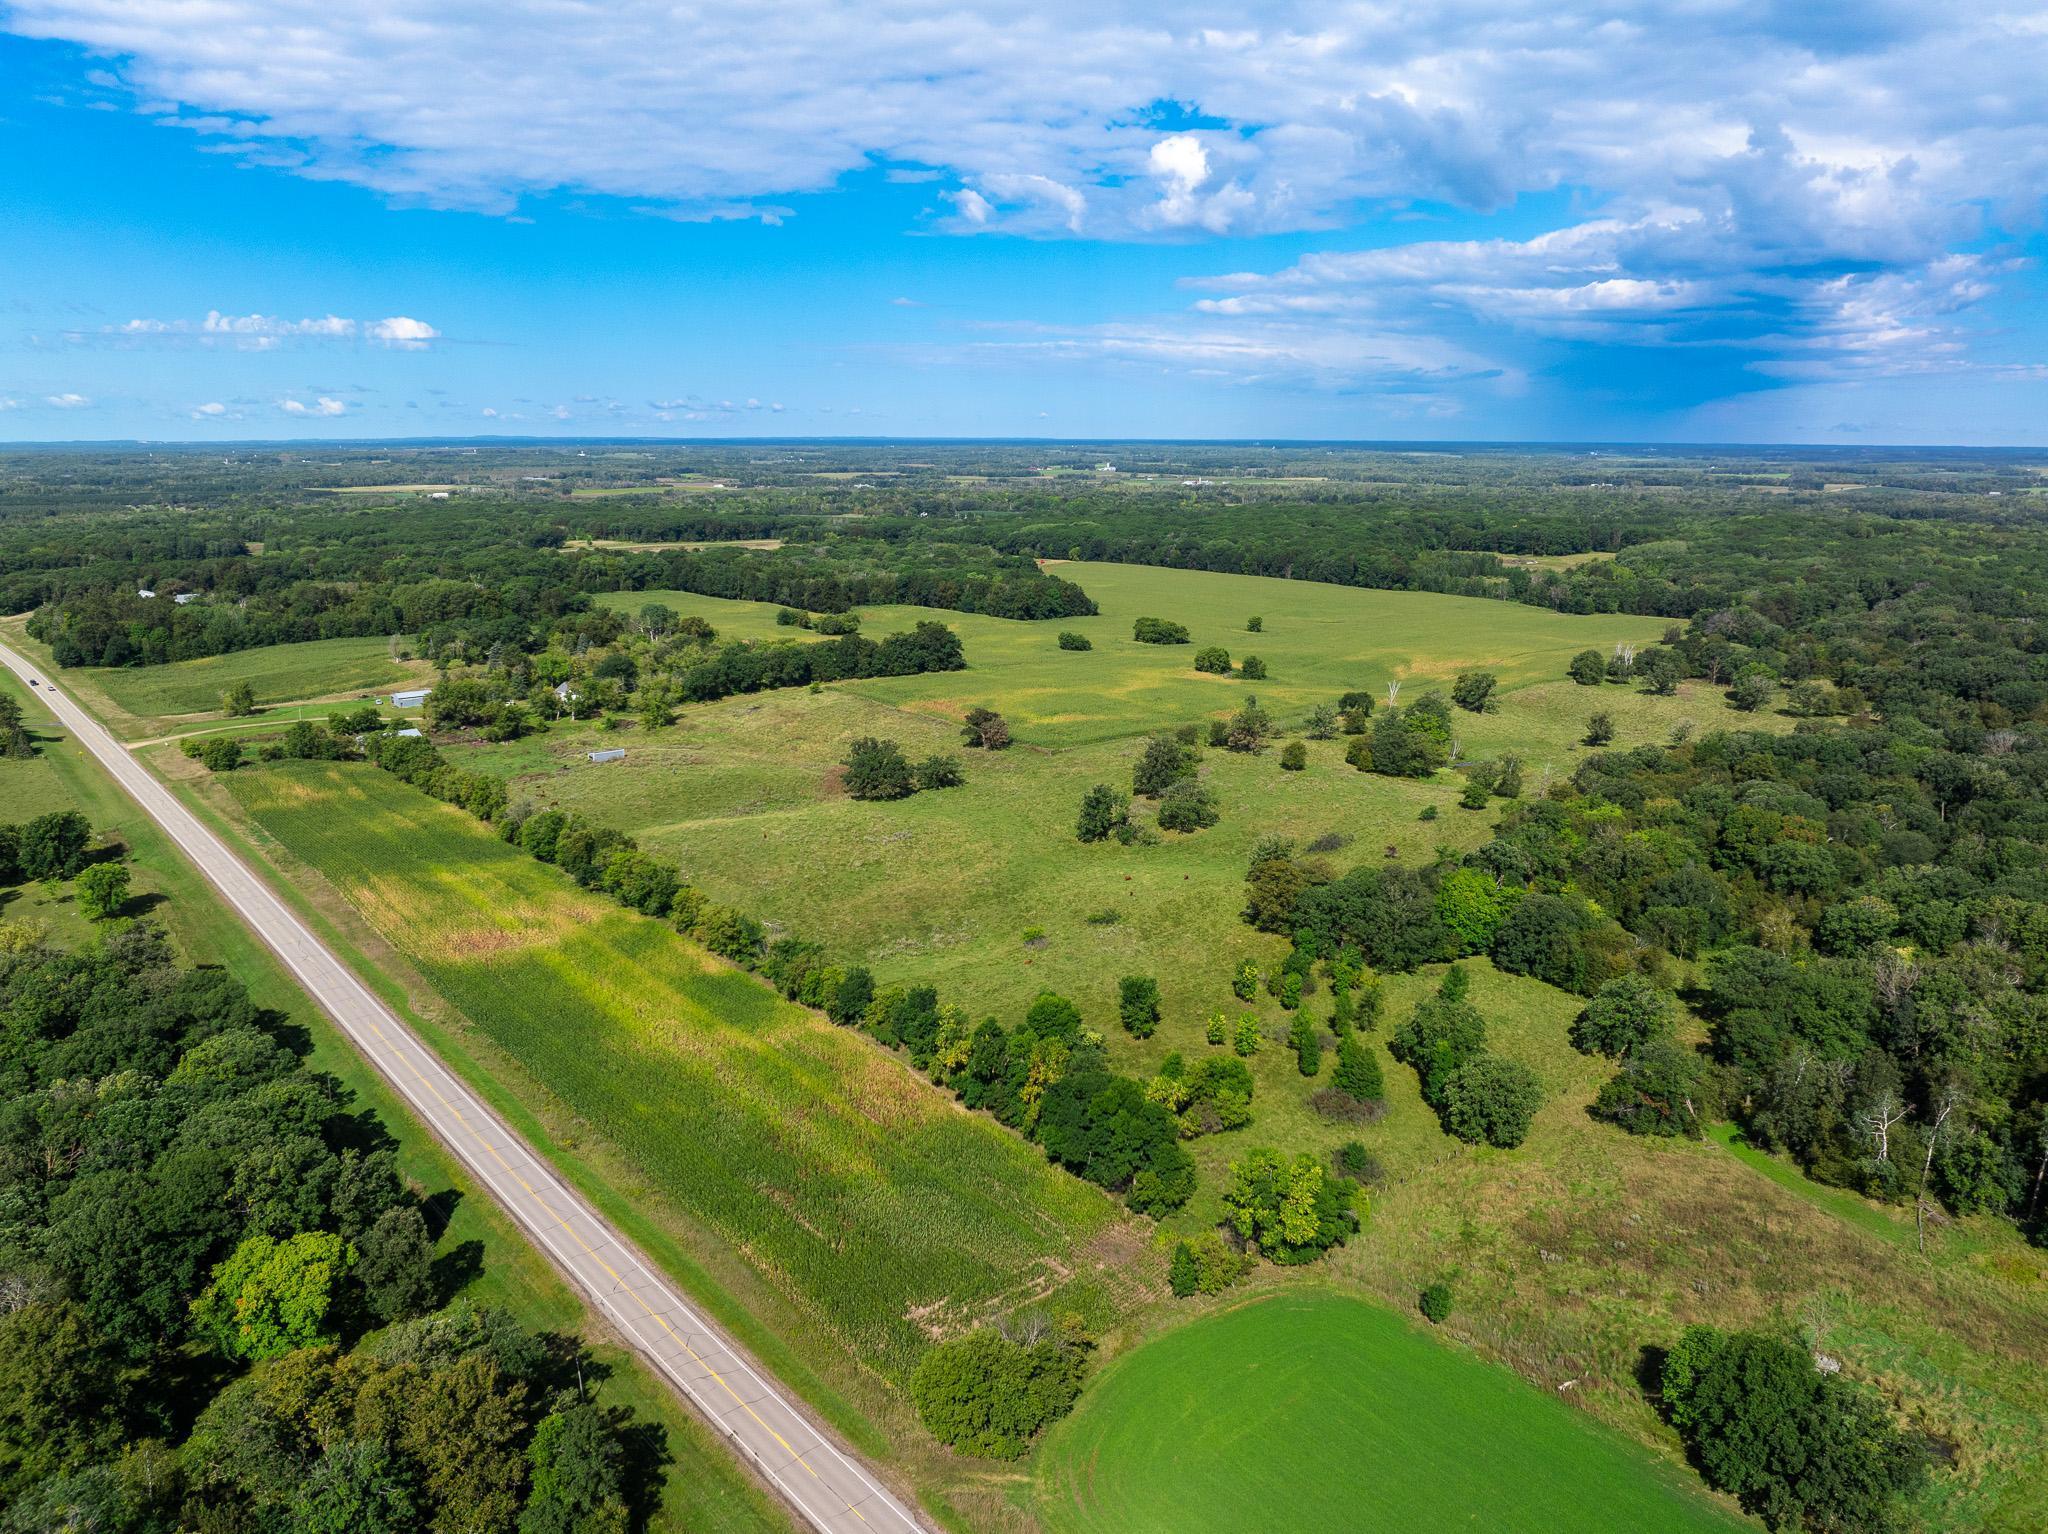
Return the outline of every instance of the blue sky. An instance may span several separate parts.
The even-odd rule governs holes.
[[[1029,13],[968,4],[756,0],[744,9],[614,0],[602,7],[258,0],[0,0],[0,439],[581,435],[974,435],[2048,443],[2048,327],[2041,220],[2048,179],[2048,23],[1996,7],[1676,0],[1607,11],[1563,5],[1152,7],[1050,0]]]

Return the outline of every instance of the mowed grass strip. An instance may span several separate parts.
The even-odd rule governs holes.
[[[1433,1341],[1387,1310],[1327,1292],[1309,1291],[1263,1297],[1170,1331],[1116,1362],[1091,1386],[1073,1417],[1055,1429],[1042,1454],[1037,1512],[1055,1534],[1236,1534],[1249,1530],[1316,1530],[1326,1534],[1395,1534],[1467,1528],[1498,1534],[1724,1534],[1750,1526],[1682,1484],[1681,1475],[1507,1372]]]
[[[866,1040],[796,1007],[656,923],[577,890],[564,876],[501,843],[460,811],[436,803],[365,765],[290,764],[226,780],[248,815],[295,856],[319,870],[449,1003],[643,1169],[654,1191],[740,1249],[765,1279],[868,1366],[901,1383],[927,1338],[921,1317],[956,1321],[1063,1289],[1080,1250],[1121,1218],[1102,1193],[1048,1166],[1036,1150],[989,1121],[965,1113]]]

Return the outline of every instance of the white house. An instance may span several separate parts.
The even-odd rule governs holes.
[[[570,683],[566,680],[556,685],[553,690],[557,698],[565,704],[573,703],[579,695]]]
[[[420,688],[393,692],[389,700],[392,707],[402,709],[421,707],[426,697],[431,693],[432,688]]]

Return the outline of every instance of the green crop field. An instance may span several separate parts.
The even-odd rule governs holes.
[[[194,715],[220,719],[220,695],[236,681],[249,681],[259,707],[305,700],[345,698],[431,680],[432,668],[423,661],[396,659],[404,641],[372,637],[312,641],[254,649],[149,667],[68,669],[61,673],[61,680],[121,738],[133,740],[172,732]],[[7,642],[48,663],[48,649],[28,640],[17,624],[9,629]]]
[[[1038,1509],[1045,1527],[1061,1534],[1234,1534],[1250,1529],[1312,1529],[1335,1534],[1406,1534],[1412,1530],[1485,1529],[1498,1534],[1686,1534],[1746,1527],[1682,1481],[1679,1472],[1600,1428],[1558,1400],[1417,1331],[1386,1310],[1327,1292],[1312,1290],[1260,1298],[1174,1329],[1115,1363],[1091,1388],[1074,1417],[1054,1430],[1043,1451]]]
[[[505,846],[471,819],[366,766],[296,764],[230,778],[233,796],[262,830],[327,877],[376,931],[490,1042],[539,1081],[585,1126],[615,1144],[643,1174],[650,1192],[745,1255],[755,1271],[833,1345],[882,1377],[901,1382],[930,1333],[1050,1295],[1110,1316],[1122,1302],[1092,1275],[1091,1252],[1120,1253],[1138,1236],[1102,1193],[1050,1167],[1037,1151],[985,1119],[968,1115],[865,1039],[831,1026],[653,922],[579,891],[563,875]]]

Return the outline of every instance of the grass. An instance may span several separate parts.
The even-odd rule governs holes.
[[[970,1116],[859,1037],[834,1028],[651,921],[576,890],[562,875],[503,845],[468,818],[367,767],[302,765],[234,775],[227,786],[255,824],[341,889],[365,920],[491,1043],[544,1083],[588,1128],[628,1154],[655,1194],[735,1248],[822,1339],[898,1385],[930,1335],[1053,1293],[1098,1310],[1111,1303],[1074,1272],[1078,1255],[1123,1227],[1108,1198],[1048,1166],[1037,1152],[987,1121]]]
[[[119,668],[71,668],[60,672],[63,683],[121,739],[133,741],[171,733],[198,720],[221,721],[220,695],[236,681],[249,681],[258,705],[266,708],[310,700],[340,700],[389,690],[392,686],[429,681],[433,670],[425,661],[397,659],[404,641],[383,637],[307,641],[147,667]],[[6,625],[6,642],[48,666],[49,650],[28,638],[17,622]],[[254,724],[298,717],[300,710],[268,713]],[[322,719],[330,709],[323,706],[311,712]]]
[[[372,1110],[395,1137],[400,1168],[447,1214],[439,1243],[445,1252],[478,1242],[483,1250],[482,1270],[464,1291],[480,1302],[504,1305],[530,1327],[584,1337],[607,1376],[600,1399],[662,1425],[671,1457],[661,1509],[649,1526],[657,1534],[785,1534],[793,1528],[787,1514],[741,1470],[724,1445],[623,1349],[485,1195],[480,1194],[402,1104],[184,859],[84,752],[59,732],[37,696],[0,671],[0,689],[18,698],[41,747],[29,761],[0,761],[0,799],[9,817],[77,807],[106,838],[122,844],[135,878],[131,910],[144,910],[165,925],[185,962],[223,965],[244,982],[257,1004],[281,1016],[310,1042],[309,1066],[336,1076],[360,1110]],[[0,910],[0,919],[47,921],[57,941],[72,944],[88,934],[63,888],[32,887]]]
[[[956,719],[977,702],[999,709],[1025,743],[1058,748],[1139,734],[1149,728],[1228,712],[1250,691],[1275,713],[1295,713],[1356,688],[1380,694],[1394,678],[1413,690],[1448,685],[1463,669],[1491,670],[1507,690],[1561,678],[1570,656],[1580,649],[1656,641],[1666,620],[1623,616],[1570,616],[1520,604],[1425,593],[1387,592],[1277,579],[1110,564],[1059,563],[1054,572],[1079,582],[1102,608],[1097,617],[1030,623],[903,607],[863,608],[863,632],[876,636],[936,617],[961,633],[971,671],[854,683],[851,690],[880,701]],[[705,617],[722,632],[755,639],[775,635],[772,606],[662,592],[611,593],[601,600],[630,612],[652,599]],[[1193,654],[1205,645],[1223,645],[1237,661],[1253,653],[1267,663],[1270,679],[1256,684],[1194,672]],[[1132,620],[1143,614],[1184,622],[1192,632],[1190,646],[1143,645],[1131,639]],[[1055,641],[1060,629],[1087,634],[1095,646],[1090,652],[1061,651]],[[1245,632],[1251,615],[1263,616],[1263,632]]]
[[[1276,944],[1237,921],[1243,872],[1252,848],[1265,836],[1346,839],[1333,861],[1427,860],[1441,843],[1462,851],[1488,838],[1492,816],[1457,809],[1460,774],[1425,783],[1359,773],[1343,764],[1344,740],[1308,742],[1309,770],[1283,774],[1276,757],[1205,751],[1202,775],[1222,801],[1218,827],[1147,850],[1080,845],[1072,833],[1077,804],[1093,782],[1125,785],[1145,731],[1229,712],[1250,689],[1286,720],[1347,690],[1405,677],[1408,697],[1470,665],[1490,664],[1503,679],[1497,712],[1458,715],[1462,748],[1472,756],[1519,750],[1533,790],[1576,767],[1586,716],[1597,707],[1614,713],[1621,745],[1664,739],[1683,718],[1709,727],[1733,717],[1717,693],[1696,685],[1669,699],[1618,687],[1583,689],[1558,678],[1577,649],[1656,636],[1656,620],[1570,617],[1505,603],[1113,565],[1067,565],[1105,611],[1071,625],[1096,634],[1094,652],[1058,651],[1055,623],[1034,624],[943,613],[962,635],[970,670],[741,697],[687,710],[673,730],[603,736],[628,748],[627,761],[592,770],[582,754],[599,743],[597,726],[565,724],[515,745],[475,748],[475,763],[511,777],[515,794],[581,811],[630,831],[714,896],[871,964],[883,980],[929,980],[971,1010],[1016,1017],[1041,987],[1065,991],[1100,1021],[1119,974],[1157,973],[1182,1045],[1210,1010],[1230,1003],[1223,982],[1239,958],[1274,963]],[[960,749],[957,719],[978,702],[1004,712],[1020,742],[1004,753],[963,752],[969,786],[884,805],[850,802],[836,787],[836,766],[857,736],[896,737],[913,756]],[[1255,686],[1193,672],[1192,649],[1131,642],[1131,617],[1143,611],[1195,620],[1196,638],[1257,647],[1278,680]],[[789,638],[770,605],[635,592],[606,601],[670,600],[736,637]],[[863,630],[878,635],[934,615],[922,609],[866,610]],[[1083,915],[1111,908],[1125,920],[1092,927]],[[1243,635],[1243,618],[1257,611],[1268,632]],[[1021,933],[1042,928],[1044,945],[1026,950]]]
[[[1325,1290],[1265,1296],[1181,1326],[1124,1357],[1091,1386],[1075,1415],[1055,1429],[1043,1451],[1039,1509],[1046,1528],[1064,1534],[1229,1534],[1254,1527],[1396,1534],[1418,1529],[1483,1528],[1505,1534],[1733,1531],[1748,1526],[1685,1485],[1674,1468],[1656,1462],[1557,1399],[1424,1335],[1388,1311]]]

